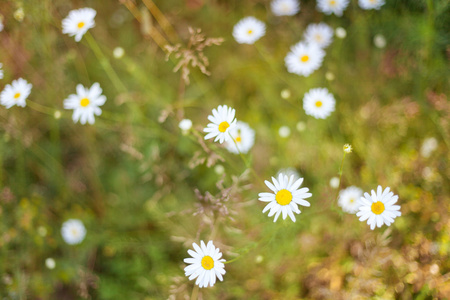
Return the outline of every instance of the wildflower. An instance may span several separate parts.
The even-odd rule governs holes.
[[[289,137],[291,133],[291,131],[289,127],[287,126],[282,126],[280,127],[278,132],[280,137],[285,138]]]
[[[314,117],[317,119],[324,119],[328,117],[335,109],[335,100],[332,94],[325,88],[316,88],[310,90],[304,95],[303,102],[303,107],[306,114]]]
[[[25,15],[24,11],[22,7],[19,7],[13,14],[13,16],[17,21],[22,22],[25,16]]]
[[[241,121],[237,121],[236,126],[228,132],[233,139],[225,143],[225,146],[228,151],[232,153],[239,154],[239,152],[246,153],[253,147],[255,138],[255,131],[246,123]]]
[[[178,125],[180,129],[184,132],[185,132],[189,131],[192,127],[192,121],[189,119],[184,119],[180,121],[179,125]]]
[[[125,53],[124,49],[121,47],[116,47],[115,49],[114,47],[113,54],[114,58],[119,59],[123,57]]]
[[[288,215],[294,223],[296,219],[293,212],[300,214],[301,212],[298,207],[298,205],[309,207],[310,203],[304,199],[312,196],[308,188],[299,188],[303,181],[303,177],[295,180],[293,174],[289,177],[280,172],[278,180],[272,177],[273,184],[266,180],[265,183],[273,193],[259,193],[259,201],[269,202],[263,210],[263,214],[270,209],[268,216],[270,217],[275,215],[274,222],[276,222],[281,213],[284,220]]]
[[[48,269],[54,269],[56,265],[55,260],[52,258],[48,258],[45,260],[45,264]]]
[[[336,36],[341,39],[345,38],[347,34],[346,30],[345,29],[341,27],[337,27],[335,31]]]
[[[8,109],[15,105],[22,107],[26,107],[26,100],[30,93],[32,88],[32,84],[28,83],[25,79],[19,78],[20,79],[14,80],[11,84],[7,84],[3,90],[0,95],[0,103]]]
[[[4,75],[4,71],[2,70],[2,66],[3,66],[1,62],[0,65],[0,79],[3,79]]]
[[[303,122],[301,121],[296,124],[296,128],[299,132],[303,132],[306,128],[306,124]]]
[[[359,201],[360,203],[359,211],[356,214],[361,222],[367,220],[367,224],[370,225],[371,231],[376,227],[381,227],[384,223],[388,226],[394,222],[395,217],[401,216],[400,207],[399,205],[394,205],[398,200],[398,196],[393,194],[388,187],[383,191],[381,186],[378,186],[376,194],[373,189],[370,196],[368,193],[364,193],[364,197],[360,197]]]
[[[71,36],[75,36],[75,41],[78,42],[80,41],[82,37],[87,31],[95,26],[95,22],[94,19],[96,15],[96,11],[91,8],[83,8],[79,9],[70,11],[67,17],[62,20],[62,32]]]
[[[333,81],[335,78],[335,76],[332,72],[328,71],[327,71],[325,75],[325,78],[329,81]]]
[[[376,34],[373,41],[375,46],[380,49],[384,48],[385,47],[387,43],[385,37],[381,34]]]
[[[106,97],[102,93],[99,83],[94,83],[90,88],[84,87],[79,83],[76,88],[77,94],[73,94],[69,95],[67,99],[64,100],[64,109],[73,109],[74,111],[72,117],[74,123],[80,121],[81,124],[86,124],[87,121],[90,124],[94,124],[95,120],[94,115],[100,116],[102,112],[99,106],[102,106],[106,101]]]
[[[316,43],[320,48],[324,48],[328,47],[331,43],[333,38],[333,29],[325,23],[321,22],[322,23],[314,24],[310,24],[306,29],[304,34],[305,40],[308,43]]]
[[[423,142],[420,150],[420,154],[424,157],[427,158],[431,156],[432,152],[434,152],[438,147],[438,141],[433,137],[429,137],[431,138],[426,138]]]
[[[184,268],[185,276],[189,276],[189,280],[197,279],[195,283],[197,285],[201,288],[210,286],[212,287],[216,281],[216,276],[221,281],[223,281],[223,276],[226,272],[224,266],[225,259],[221,259],[222,255],[219,248],[215,248],[212,241],[209,241],[207,245],[202,241],[200,246],[193,242],[193,247],[195,251],[188,249],[188,253],[193,257],[184,259],[184,262],[190,264],[190,265]]]
[[[337,189],[339,186],[340,181],[338,177],[333,177],[331,178],[329,183],[332,188]]]
[[[357,212],[359,208],[360,205],[359,200],[362,195],[363,195],[363,191],[359,188],[354,186],[352,186],[340,191],[339,194],[338,204],[342,209],[345,212],[353,214]]]
[[[70,219],[63,223],[61,230],[61,233],[64,240],[67,244],[72,245],[81,243],[85,237],[86,233],[86,230],[83,224],[80,220],[76,219]]]
[[[300,175],[295,168],[290,167],[288,168],[283,168],[278,171],[275,177],[277,177],[281,174],[283,174],[289,177],[292,176],[294,176],[294,180],[296,180],[300,178]]]
[[[233,36],[238,43],[243,44],[253,44],[263,36],[265,35],[265,31],[266,29],[265,24],[261,21],[253,17],[247,17],[242,19],[234,26],[233,31]]]
[[[287,55],[285,58],[285,64],[287,68],[288,72],[293,73],[307,77],[321,66],[325,53],[322,49],[315,44],[307,44],[303,42],[300,42],[295,45],[291,47],[291,51]]]
[[[236,125],[235,113],[235,109],[231,108],[226,105],[219,105],[217,109],[213,109],[212,112],[213,115],[209,115],[208,118],[211,121],[203,131],[209,134],[205,135],[205,139],[209,139],[215,137],[214,142],[219,141],[221,144],[225,141],[231,140],[229,133]]]
[[[366,10],[373,9],[379,10],[385,3],[385,1],[383,0],[358,0],[358,3],[361,8]]]
[[[343,147],[343,151],[348,154],[349,153],[353,152],[352,151],[352,146],[349,144],[345,144]]]
[[[290,98],[291,96],[291,91],[288,89],[283,89],[281,92],[281,98],[286,99],[286,100]]]
[[[329,15],[332,13],[339,17],[343,15],[343,12],[347,7],[349,3],[349,0],[317,0],[317,9],[327,15]]]
[[[279,16],[290,16],[294,15],[298,13],[300,9],[300,4],[298,0],[273,0],[271,3],[271,9],[274,15]]]

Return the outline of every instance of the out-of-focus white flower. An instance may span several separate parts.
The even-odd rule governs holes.
[[[56,110],[54,113],[54,118],[58,120],[59,119],[60,119],[62,115],[61,112],[62,111]]]
[[[289,99],[291,96],[291,91],[288,89],[283,89],[281,92],[281,97],[284,99]]]
[[[214,168],[215,173],[218,175],[222,175],[225,171],[225,169],[223,165],[217,164]]]
[[[437,149],[438,145],[438,141],[433,137],[429,137],[431,138],[426,138],[423,142],[420,150],[420,154],[424,157],[426,158],[430,157],[433,152]]]
[[[184,259],[184,262],[190,265],[184,268],[185,276],[189,276],[189,280],[197,279],[195,283],[197,285],[201,288],[210,286],[212,287],[216,282],[216,276],[221,281],[223,281],[223,275],[226,273],[224,263],[226,259],[221,259],[222,255],[219,248],[215,247],[212,241],[209,241],[206,246],[202,240],[199,247],[196,243],[193,243],[193,247],[195,251],[189,249],[188,252],[192,258],[188,258]]]
[[[37,230],[38,234],[43,237],[45,237],[47,234],[47,229],[43,226],[39,226]]]
[[[339,186],[339,182],[340,182],[338,177],[333,177],[331,178],[329,183],[332,188],[337,189]]]
[[[113,54],[114,58],[119,59],[123,57],[125,53],[124,49],[121,47],[116,47],[115,49],[114,47]]]
[[[235,109],[231,108],[226,105],[219,105],[217,109],[212,109],[212,115],[207,116],[210,122],[207,126],[203,131],[207,133],[205,140],[215,137],[214,142],[218,141],[222,144],[223,142],[231,140],[231,137],[229,133],[236,125],[235,113]]]
[[[10,84],[6,85],[0,95],[0,103],[8,109],[15,105],[22,107],[26,107],[26,100],[30,93],[32,88],[32,84],[28,83],[25,79],[20,78],[14,81]]]
[[[353,149],[351,145],[349,144],[345,144],[343,147],[343,151],[348,154],[349,153],[351,153]]]
[[[236,126],[228,132],[234,140],[229,139],[225,144],[226,149],[232,153],[237,154],[242,153],[246,153],[253,147],[255,138],[255,131],[246,123],[241,121],[237,121]]]
[[[189,131],[192,127],[192,121],[189,119],[185,119],[181,120],[179,124],[179,128],[184,132],[185,132]]]
[[[290,136],[291,132],[290,128],[287,126],[281,126],[279,129],[279,136],[283,138],[286,138]]]
[[[337,27],[335,31],[336,36],[341,39],[344,39],[346,37],[347,33],[345,29],[341,27]]]
[[[90,88],[84,87],[79,83],[76,88],[77,94],[72,94],[67,97],[64,101],[64,108],[74,110],[72,117],[74,123],[80,121],[81,124],[86,124],[87,121],[90,125],[95,123],[95,119],[94,115],[100,116],[102,112],[100,106],[104,105],[106,101],[106,97],[102,94],[102,90],[99,83],[94,83]]]
[[[263,210],[263,214],[270,209],[268,216],[270,217],[275,215],[274,221],[275,223],[281,213],[284,220],[288,215],[294,223],[296,218],[293,212],[300,214],[301,212],[298,207],[298,205],[309,207],[310,203],[304,199],[308,198],[312,196],[308,188],[303,188],[299,189],[303,181],[303,177],[295,180],[293,174],[289,177],[281,173],[278,175],[278,180],[272,177],[273,184],[266,180],[265,183],[268,188],[273,192],[271,193],[259,193],[259,201],[269,202]]]
[[[308,91],[305,95],[303,99],[303,107],[306,114],[314,117],[317,119],[324,119],[328,117],[335,109],[335,100],[333,95],[325,88],[316,88]]]
[[[48,269],[54,269],[56,265],[56,263],[54,259],[52,258],[48,258],[45,260],[45,264]]]
[[[233,36],[238,43],[243,44],[253,44],[258,40],[265,35],[266,28],[265,24],[261,21],[253,17],[247,17],[242,19],[234,26],[233,31]]]
[[[94,19],[96,15],[96,11],[91,8],[83,8],[79,9],[70,11],[67,17],[62,20],[62,33],[67,34],[70,36],[75,36],[75,41],[79,42],[83,36],[87,31],[95,26],[95,22]]]
[[[343,12],[347,7],[349,3],[349,0],[317,0],[317,9],[327,15],[329,15],[333,13],[337,16],[339,16],[339,17],[343,15]]]
[[[86,234],[86,230],[83,224],[80,220],[76,219],[70,219],[63,223],[61,230],[61,234],[64,240],[67,244],[72,245],[81,243],[84,239]]]
[[[335,76],[332,72],[328,71],[327,71],[325,75],[325,78],[329,81],[333,81],[335,78]]]
[[[367,10],[374,9],[379,10],[385,3],[385,1],[383,0],[358,0],[358,3],[361,8]]]
[[[289,177],[294,176],[294,180],[296,180],[300,178],[300,175],[295,168],[290,167],[288,168],[284,168],[279,170],[276,175],[275,177],[277,177],[281,174],[283,174]]]
[[[291,47],[291,51],[287,55],[285,58],[285,64],[289,73],[293,73],[307,77],[320,67],[322,63],[325,53],[321,48],[314,43],[310,44],[304,42],[300,42],[295,45]]]
[[[25,14],[24,11],[22,7],[19,7],[13,14],[13,16],[17,21],[22,22],[24,18]]]
[[[303,122],[301,121],[296,124],[296,128],[299,132],[303,132],[306,128],[306,124]]]
[[[351,186],[341,191],[340,190],[339,195],[338,204],[342,209],[345,212],[353,214],[357,212],[358,210],[360,205],[359,200],[361,196],[362,198],[363,192],[360,188],[353,186]]]
[[[381,34],[376,34],[374,37],[374,44],[376,47],[381,49],[385,47],[387,43],[385,37]]]
[[[373,189],[370,194],[364,192],[364,197],[360,197],[359,201],[360,203],[359,212],[356,214],[361,222],[367,220],[367,224],[370,225],[370,229],[372,230],[376,227],[381,227],[384,223],[389,227],[396,217],[401,216],[400,207],[399,205],[393,205],[398,201],[398,197],[391,192],[389,186],[383,191],[382,187],[378,186],[376,193]]]
[[[321,22],[322,23],[308,25],[305,31],[304,36],[306,42],[309,43],[316,43],[320,48],[324,48],[328,47],[331,43],[333,39],[333,29],[325,23]]]
[[[2,63],[0,63],[0,79],[3,79],[4,77],[4,72],[2,68],[3,64],[2,66]]]
[[[273,0],[271,3],[271,9],[274,15],[279,16],[290,16],[294,15],[298,13],[300,9],[300,4],[298,0]]]

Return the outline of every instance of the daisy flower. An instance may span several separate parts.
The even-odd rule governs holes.
[[[184,269],[185,273],[185,276],[189,276],[189,280],[197,279],[195,283],[197,285],[201,288],[210,286],[212,287],[216,281],[216,276],[221,281],[223,281],[223,276],[226,272],[224,266],[225,259],[221,259],[222,255],[219,248],[216,248],[210,240],[206,246],[202,240],[199,247],[196,243],[193,243],[193,247],[195,251],[188,249],[188,253],[193,257],[184,259],[184,263],[191,264]]]
[[[229,141],[225,143],[225,147],[229,152],[237,154],[242,153],[246,153],[253,147],[255,138],[255,131],[246,123],[241,121],[237,121],[236,126],[230,130],[231,137],[235,140],[234,141],[230,139]]]
[[[314,43],[310,44],[300,42],[295,45],[291,47],[291,51],[287,55],[285,58],[285,64],[289,73],[293,73],[307,77],[321,66],[325,53],[321,48]]]
[[[385,3],[385,1],[383,0],[358,0],[358,3],[361,8],[366,10],[373,9],[379,10]]]
[[[294,15],[298,13],[300,9],[300,4],[298,0],[273,0],[271,3],[271,9],[274,15],[279,16],[290,16]]]
[[[75,41],[78,42],[80,41],[82,37],[87,31],[95,26],[95,22],[94,19],[96,15],[96,11],[91,8],[83,8],[79,9],[70,11],[67,17],[62,20],[62,32],[71,36],[75,36]]]
[[[7,84],[4,88],[0,95],[0,104],[4,106],[8,109],[15,105],[22,107],[26,107],[26,100],[30,93],[32,88],[32,84],[28,83],[25,79],[20,78],[16,80],[13,80],[11,84]]]
[[[3,79],[4,75],[4,70],[3,72],[2,66],[3,66],[1,62],[0,65],[0,79]]]
[[[335,100],[333,95],[325,88],[315,88],[310,90],[304,95],[303,102],[303,107],[306,114],[314,117],[317,119],[324,119],[328,117],[335,109]]]
[[[265,24],[261,21],[253,17],[247,17],[242,19],[234,26],[233,31],[233,36],[238,43],[243,44],[252,44],[265,35],[265,31],[266,29]]]
[[[364,193],[364,197],[359,198],[360,205],[359,210],[356,214],[361,222],[367,220],[367,224],[370,225],[371,231],[376,227],[381,227],[384,223],[389,227],[396,217],[401,216],[400,207],[399,205],[394,205],[398,200],[398,196],[393,194],[388,187],[383,191],[381,186],[378,186],[376,194],[373,189],[370,196],[368,193]]]
[[[309,188],[299,188],[303,181],[303,177],[295,180],[293,174],[289,177],[281,173],[278,176],[278,180],[272,177],[273,184],[266,180],[265,183],[269,189],[271,189],[273,193],[259,193],[259,200],[265,202],[269,202],[263,210],[263,214],[270,209],[268,216],[270,217],[275,215],[274,221],[275,223],[282,212],[283,219],[285,219],[288,215],[294,223],[296,219],[293,213],[300,214],[301,212],[298,207],[298,205],[309,207],[310,203],[303,199],[311,197],[312,194],[308,192]]]
[[[189,131],[192,127],[192,121],[189,119],[184,119],[180,121],[178,126],[179,126],[180,129],[184,132],[185,132]]]
[[[329,15],[332,13],[339,17],[343,15],[343,12],[347,7],[349,3],[349,0],[317,0],[317,9],[327,15]]]
[[[235,109],[231,108],[226,105],[221,106],[219,105],[217,109],[213,109],[212,112],[213,115],[209,115],[208,118],[212,123],[209,123],[203,131],[209,134],[205,135],[205,140],[215,137],[214,142],[219,141],[221,144],[225,141],[232,141],[229,132],[236,126],[235,113]]]
[[[340,191],[339,194],[338,204],[342,209],[345,212],[353,214],[357,212],[359,209],[360,204],[359,201],[360,197],[363,195],[363,191],[359,188],[354,186],[352,186]]]
[[[328,47],[331,43],[333,38],[333,29],[325,23],[321,22],[322,23],[314,24],[310,24],[306,29],[304,36],[307,43],[316,43],[320,48],[324,48]]]
[[[95,120],[94,115],[101,116],[102,110],[98,107],[103,105],[106,101],[106,97],[102,93],[99,83],[94,83],[90,88],[84,87],[79,83],[76,88],[77,94],[73,94],[69,95],[67,99],[64,100],[64,109],[73,109],[74,111],[72,117],[74,123],[80,121],[81,124],[86,124],[87,121],[90,124],[94,124]]]
[[[65,242],[70,245],[78,244],[82,242],[85,237],[86,233],[86,230],[83,224],[80,220],[76,219],[70,219],[63,223],[61,230],[61,234]]]

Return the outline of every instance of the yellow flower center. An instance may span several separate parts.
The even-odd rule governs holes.
[[[15,99],[18,99],[19,98],[21,94],[20,93],[16,93],[14,96]]]
[[[315,39],[320,42],[322,40],[322,36],[318,34],[315,36]]]
[[[252,31],[251,29],[247,31],[248,35],[251,35],[253,33],[253,29]]]
[[[212,258],[213,257],[208,256],[204,256],[201,261],[201,264],[203,268],[207,270],[211,270],[214,266],[214,262]]]
[[[336,1],[335,0],[331,0],[330,2],[329,0],[329,4],[332,6],[336,5]]]
[[[78,234],[78,233],[77,229],[73,228],[72,230],[71,228],[71,232],[73,236],[77,236]]]
[[[291,192],[285,189],[281,189],[283,190],[278,191],[275,198],[278,204],[283,205],[288,205],[291,201],[293,197]]]
[[[236,139],[236,142],[241,142],[241,138],[239,135]]]
[[[379,215],[385,211],[385,207],[383,203],[380,201],[376,201],[378,202],[373,203],[371,207],[372,212],[375,214]]]
[[[300,58],[301,62],[307,62],[309,60],[309,56],[308,55],[304,55]]]
[[[218,128],[221,133],[222,131],[222,133],[226,131],[229,126],[230,126],[228,122],[225,121],[219,124],[219,128]]]
[[[80,104],[83,108],[84,107],[88,106],[90,102],[89,99],[85,98],[84,98],[80,100]]]
[[[319,100],[320,101],[316,101],[315,106],[319,108],[324,104]]]
[[[352,198],[348,201],[351,203],[354,203],[355,200]]]
[[[84,27],[85,23],[83,22],[79,22],[77,25],[78,28],[80,29]]]

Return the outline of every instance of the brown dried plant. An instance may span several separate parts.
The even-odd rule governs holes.
[[[208,38],[203,34],[201,33],[201,29],[194,29],[189,27],[190,38],[187,47],[183,47],[180,43],[174,46],[168,45],[164,46],[167,51],[166,60],[168,60],[173,53],[175,58],[179,60],[173,71],[178,72],[181,68],[181,76],[186,84],[190,83],[189,77],[190,71],[189,66],[194,67],[192,68],[198,67],[202,73],[209,76],[210,72],[206,69],[209,65],[209,61],[203,52],[205,48],[214,45],[220,45],[225,40],[222,38]]]

